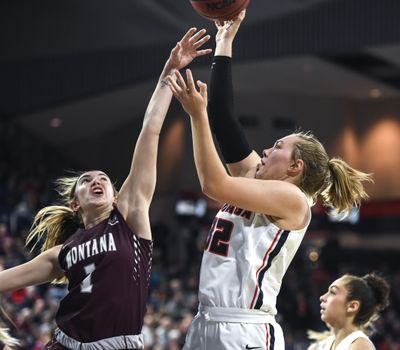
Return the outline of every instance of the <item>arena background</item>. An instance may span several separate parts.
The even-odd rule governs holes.
[[[378,349],[400,349],[400,275],[398,267],[400,244],[400,3],[396,0],[252,0],[234,48],[235,108],[252,144],[259,151],[294,129],[312,130],[321,139],[331,155],[340,155],[353,166],[374,174],[375,184],[367,186],[371,200],[343,222],[329,216],[327,210],[317,204],[310,229],[286,276],[279,299],[279,319],[285,332],[287,349],[304,349],[308,344],[306,329],[325,329],[319,318],[319,295],[336,276],[344,272],[363,273],[375,270],[387,277],[392,285],[391,305],[378,323],[374,341]],[[140,129],[144,111],[163,64],[174,44],[190,26],[206,27],[212,35],[215,31],[213,24],[197,15],[186,0],[117,0],[53,1],[1,0],[0,9],[0,268],[8,268],[31,258],[23,248],[23,239],[37,210],[55,200],[52,181],[69,169],[103,169],[119,186],[127,174],[132,150]],[[145,329],[148,350],[180,349],[187,327],[196,308],[197,279],[202,247],[212,217],[219,205],[201,196],[193,162],[189,119],[176,104],[172,104],[160,142],[158,183],[152,213],[156,249]],[[3,295],[2,304],[16,323],[15,335],[23,340],[23,349],[41,349],[54,326],[52,322],[59,298],[66,292],[61,286],[41,286]],[[208,82],[211,57],[199,59],[192,66],[196,77]]]

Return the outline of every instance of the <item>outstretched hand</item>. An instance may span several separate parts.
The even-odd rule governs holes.
[[[190,116],[195,118],[199,117],[202,113],[206,113],[207,101],[207,85],[199,80],[196,82],[199,90],[196,88],[191,70],[187,68],[186,72],[186,76],[187,84],[178,70],[175,74],[175,78],[169,76],[168,79],[169,86],[174,95],[182,105],[184,109]]]
[[[231,20],[225,21],[215,21],[215,24],[218,30],[216,36],[216,42],[217,44],[222,41],[226,41],[231,42],[233,41],[239,28],[241,23],[245,17],[246,13],[246,10],[242,10],[238,15],[238,16]]]
[[[176,45],[172,50],[168,62],[172,70],[173,68],[178,70],[188,65],[194,58],[201,56],[211,53],[213,51],[210,49],[198,49],[202,46],[210,39],[210,35],[204,35],[207,31],[204,29],[198,30],[195,28],[190,28],[180,41]]]

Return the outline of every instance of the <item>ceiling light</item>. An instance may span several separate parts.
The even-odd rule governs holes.
[[[372,98],[379,98],[383,95],[382,94],[381,90],[377,89],[378,88],[374,88],[369,91],[369,96]]]
[[[62,124],[62,119],[57,117],[55,117],[51,119],[49,123],[51,127],[56,128],[60,127]]]

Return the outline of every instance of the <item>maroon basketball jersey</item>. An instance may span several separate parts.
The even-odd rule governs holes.
[[[56,320],[60,330],[70,337],[82,343],[92,342],[116,336],[140,334],[146,309],[146,302],[148,291],[152,254],[152,241],[140,238],[132,232],[118,210],[114,209],[109,218],[105,220],[88,230],[80,229],[71,236],[64,244],[59,255],[59,261],[69,281],[69,293],[61,300]]]

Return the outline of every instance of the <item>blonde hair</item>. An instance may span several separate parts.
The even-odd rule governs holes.
[[[316,202],[318,198],[322,199],[324,204],[334,209],[339,213],[347,213],[354,207],[358,207],[362,201],[368,198],[368,194],[365,192],[362,181],[372,181],[371,174],[367,174],[353,168],[340,158],[335,158],[329,159],[326,151],[321,143],[314,135],[309,132],[298,132],[293,135],[300,137],[301,141],[297,142],[294,146],[293,154],[294,160],[301,159],[305,163],[300,182],[299,187]]]
[[[19,345],[19,341],[9,335],[9,329],[7,328],[0,328],[0,341],[1,341],[6,345],[10,347],[16,346]]]
[[[64,243],[78,228],[82,226],[81,216],[70,208],[70,202],[74,197],[76,185],[79,178],[79,173],[75,176],[71,177],[64,177],[60,178],[55,181],[56,186],[56,190],[59,194],[61,205],[54,205],[45,207],[38,212],[35,217],[29,233],[26,239],[26,246],[31,245],[31,251],[35,248],[38,243],[42,243],[41,252],[43,252],[53,247]],[[65,282],[64,278],[56,279],[56,282]]]
[[[315,342],[319,342],[324,340],[328,338],[329,336],[333,335],[333,332],[331,331],[326,331],[320,332],[312,330],[308,330],[307,333],[308,338],[313,341]]]
[[[73,233],[80,227],[82,223],[79,214],[73,211],[70,207],[70,203],[74,196],[76,184],[79,177],[78,175],[73,177],[66,177],[60,178],[55,181],[56,185],[56,190],[60,197],[61,205],[53,205],[42,208],[36,215],[26,240],[26,246],[34,241],[36,241],[33,246],[32,249],[46,236],[41,248],[42,252],[62,243]]]
[[[6,346],[11,347],[15,346],[20,345],[18,340],[9,335],[9,329],[7,328],[0,327],[0,341],[4,343]],[[15,327],[16,327],[14,323],[2,306],[0,306],[0,311],[3,316]]]

